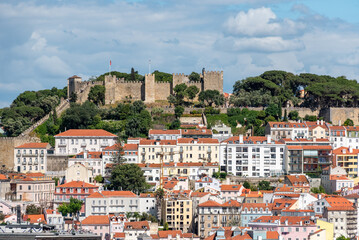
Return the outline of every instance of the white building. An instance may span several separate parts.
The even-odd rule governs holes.
[[[160,163],[161,161],[161,157],[160,159],[159,153],[163,153],[164,154],[163,158],[163,162],[178,162],[179,160],[179,154],[177,150],[177,141],[175,140],[148,140],[142,139],[141,138],[140,143],[138,148],[139,160],[142,163]]]
[[[241,136],[235,136],[222,142],[220,148],[220,165],[222,170],[237,176],[260,177],[265,177],[278,175],[282,175],[284,171],[284,167],[283,163],[285,158],[285,144],[273,141],[270,136],[264,137],[245,137]]]
[[[51,145],[47,143],[27,143],[22,145],[15,147],[14,152],[14,171],[23,173],[30,172],[39,172],[46,173],[47,169],[47,150],[51,148]]]
[[[343,147],[347,147],[346,128],[343,126],[329,126],[329,139],[334,149],[336,148]]]
[[[118,154],[121,149],[122,152],[122,156],[121,156],[126,163],[139,163],[138,152],[138,144],[124,144],[123,147],[118,144],[114,144],[114,145],[108,147],[104,149],[102,159],[103,157],[104,164],[111,163],[115,161],[118,157]]]
[[[181,130],[160,130],[152,129],[150,130],[149,131],[149,139],[156,140],[176,140],[179,138],[181,138]]]
[[[195,182],[195,191],[197,191],[199,189],[207,187],[211,188],[215,190],[220,191],[220,181],[214,178],[206,176],[204,176]]]
[[[73,157],[68,159],[68,167],[70,167],[75,164],[79,163],[89,167],[92,168],[93,173],[92,173],[94,177],[98,175],[100,175],[104,176],[105,174],[105,165],[102,158],[102,152],[89,152],[85,151],[78,154]]]
[[[88,183],[93,183],[94,178],[93,171],[92,167],[88,167],[87,163],[86,165],[85,165],[81,163],[75,163],[66,169],[65,174],[65,178],[67,182],[76,181],[82,181]]]
[[[71,129],[56,135],[55,136],[55,155],[74,155],[83,152],[87,151],[98,152],[103,151],[106,147],[111,146],[115,144],[117,140],[117,136],[116,135],[101,129]]]
[[[54,210],[48,209],[47,209],[44,211],[47,224],[52,225],[54,225],[56,229],[63,229],[64,218],[63,218],[62,214]]]
[[[289,122],[268,122],[265,129],[265,133],[266,135],[270,135],[274,140],[279,140],[282,138],[293,138],[291,139],[300,138],[308,138],[309,134],[309,129],[306,123],[296,122],[293,123]]]
[[[128,212],[141,212],[141,210],[148,210],[143,212],[154,213],[155,202],[152,201],[154,197],[140,197],[132,192],[128,191],[100,191],[92,194],[85,199],[85,211],[86,216],[95,215],[121,214]]]

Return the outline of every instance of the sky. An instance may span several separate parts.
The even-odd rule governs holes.
[[[108,71],[110,59],[113,71],[130,72],[131,66],[141,74],[156,70],[171,73],[184,73],[199,72],[203,69],[224,72],[224,92],[231,92],[236,81],[260,74],[268,70],[283,70],[297,74],[305,72],[335,76],[345,76],[349,79],[359,79],[359,1],[355,0],[176,0],[147,1],[143,0],[121,1],[68,0],[35,1],[0,0],[0,107],[7,107],[22,91],[66,87],[67,78],[75,74],[80,76],[85,80],[93,76],[98,76]]]

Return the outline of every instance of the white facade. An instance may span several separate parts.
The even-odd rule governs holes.
[[[279,175],[283,174],[284,170],[284,164],[285,144],[280,144],[272,141],[270,136],[264,137],[249,137],[243,138],[243,134],[238,137],[233,137],[226,140],[221,143],[220,152],[220,162],[221,170],[232,174],[236,176],[261,177],[265,177]]]
[[[156,130],[152,129],[150,130],[149,131],[149,139],[154,140],[176,140],[179,138],[181,138],[181,130]]]
[[[122,150],[122,154],[121,158],[127,163],[139,163],[138,152],[138,144],[126,144],[122,147],[117,144],[111,146],[104,149],[102,157],[105,166],[109,163],[113,163],[118,157],[118,153],[121,148]]]
[[[15,147],[14,152],[14,171],[23,173],[32,172],[37,172],[46,173],[47,169],[47,151],[51,146],[47,143],[29,143],[19,146]]]
[[[220,191],[220,181],[214,178],[205,176],[195,182],[195,191],[197,191],[199,189],[208,187],[217,191]]]
[[[154,209],[156,202],[153,202],[154,198],[152,197],[140,197],[133,193],[129,191],[103,191],[92,194],[85,199],[85,211],[86,217],[92,215],[123,214],[127,212],[139,212],[154,213]]]
[[[83,129],[72,129],[56,135],[55,136],[55,155],[74,155],[86,151],[93,151],[91,152],[99,151],[103,151],[106,147],[111,146],[115,144],[117,140],[117,136],[106,131],[101,129],[95,129],[91,130]]]
[[[68,167],[70,167],[78,163],[82,164],[91,168],[92,168],[93,173],[92,173],[94,177],[98,175],[100,175],[104,176],[105,174],[105,165],[102,158],[102,153],[100,152],[84,152],[86,153],[81,153],[76,155],[75,157],[71,158],[68,159]]]
[[[65,172],[65,178],[67,182],[76,181],[83,181],[89,183],[93,183],[94,178],[93,173],[93,169],[87,166],[87,164],[85,165],[81,163],[75,163],[68,167]]]

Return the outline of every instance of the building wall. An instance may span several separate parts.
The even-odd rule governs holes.
[[[15,148],[14,151],[14,160],[15,158],[14,165],[14,171],[23,173],[30,172],[37,172],[46,173],[47,169],[47,149],[45,148],[37,148],[39,149],[30,148],[26,149],[22,148]]]
[[[0,180],[0,199],[5,199],[7,194],[10,192],[10,180]]]
[[[50,172],[56,172],[65,171],[68,166],[68,161],[69,157],[67,156],[59,156],[51,154],[52,155],[47,155],[47,171]]]
[[[171,83],[167,82],[155,82],[150,84],[154,84],[154,89],[155,95],[154,97],[155,101],[160,100],[167,100],[167,98],[171,93]],[[146,91],[150,91],[151,90],[147,90],[147,84],[146,86]]]
[[[328,240],[332,240],[333,238],[334,232],[334,228],[333,223],[331,223],[318,219],[316,223],[319,228],[321,229],[325,229],[326,234],[326,238],[324,239]]]
[[[65,178],[67,182],[74,181],[83,181],[89,183],[93,183],[94,176],[93,175],[92,169],[91,169],[81,164],[78,163],[71,166],[66,169],[66,173]]]
[[[204,86],[203,90],[218,90],[222,95],[223,91],[223,71],[203,71],[203,82]]]

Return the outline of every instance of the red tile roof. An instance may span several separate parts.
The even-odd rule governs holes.
[[[338,155],[358,155],[359,153],[359,149],[352,148],[352,152],[350,152],[348,147],[339,147],[341,148],[337,148],[333,150],[333,154]]]
[[[267,240],[275,240],[279,239],[279,233],[276,231],[267,231],[267,232],[266,236]]]
[[[44,214],[34,214],[30,215],[24,215],[23,219],[24,221],[28,221],[28,219],[30,223],[46,223],[45,217]]]
[[[35,172],[33,173],[26,173],[27,178],[28,177],[33,177],[31,178],[36,177],[43,177],[46,175],[44,174],[39,172]]]
[[[84,182],[85,181],[73,181],[57,186],[57,188],[83,188],[81,187],[86,188],[98,188],[98,186]]]
[[[81,222],[82,225],[110,225],[110,220],[108,216],[106,215],[90,215]]]
[[[23,144],[19,146],[15,147],[16,148],[32,149],[46,149],[48,147],[49,143],[26,143],[24,144]]]
[[[257,142],[262,143],[267,142],[267,137],[259,136],[251,136],[247,137],[243,137],[243,143],[241,144],[247,144],[251,143],[256,144]],[[222,141],[222,143],[226,143],[239,141],[239,136],[234,136]],[[277,141],[273,141],[275,140],[271,139],[271,144],[284,144],[279,142]]]
[[[313,220],[312,221],[310,216],[262,216],[252,221],[255,222],[268,223],[272,223],[277,220],[278,221],[279,221],[281,225],[285,225],[287,220],[288,225],[300,225],[301,221],[302,222],[302,226],[312,225],[316,225],[315,224]]]
[[[71,129],[69,130],[68,130],[59,134],[55,135],[55,137],[74,137],[78,136],[85,137],[116,137],[118,136],[102,129]]]
[[[140,145],[156,145],[156,142],[160,143],[158,144],[161,145],[176,145],[177,143],[177,141],[175,140],[158,140],[160,141],[155,140],[141,139],[140,141]]]
[[[114,238],[121,238],[125,239],[125,233],[123,232],[117,232],[114,234]]]
[[[148,221],[138,221],[134,222],[125,222],[124,230],[129,229],[145,230],[144,229],[150,230],[150,229]]]
[[[330,180],[348,180],[346,181],[352,180],[347,177],[343,175],[330,175]]]
[[[242,185],[227,185],[223,184],[222,186],[221,184],[221,191],[240,191],[242,187]]]
[[[212,135],[212,131],[211,129],[207,129],[201,128],[203,129],[184,129],[182,130],[182,134],[183,136],[188,135]]]
[[[208,201],[202,203],[197,206],[199,207],[221,207],[222,205],[222,204],[212,200],[208,200]]]
[[[1,174],[0,175],[0,180],[7,180],[8,179],[5,175]]]
[[[180,138],[176,141],[180,144],[186,144],[193,143],[197,142],[197,144],[219,144],[219,143],[218,139],[206,138],[200,138],[196,139],[190,138]]]
[[[159,135],[179,135],[181,134],[180,130],[160,130],[153,129],[149,130],[149,135],[154,135],[152,134]]]
[[[290,145],[286,147],[290,150],[303,150],[301,149],[308,150],[331,150],[332,148],[332,146],[328,145]]]
[[[302,185],[306,185],[310,183],[309,182],[306,176],[304,175],[287,175],[286,177],[292,186]]]
[[[88,198],[95,198],[118,197],[136,197],[137,195],[130,191],[102,191],[100,192],[96,192],[91,194]]]
[[[102,158],[102,152],[87,152],[87,159],[97,159]],[[73,157],[74,159],[79,158],[84,158],[84,152],[79,152],[81,153],[75,154],[77,155]]]

